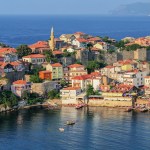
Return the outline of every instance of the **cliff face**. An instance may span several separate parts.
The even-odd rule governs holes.
[[[150,16],[150,3],[146,3],[139,2],[135,3],[124,5],[119,6],[119,7],[112,11],[111,12],[112,15],[121,16]]]

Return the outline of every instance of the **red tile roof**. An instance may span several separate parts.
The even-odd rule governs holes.
[[[80,43],[89,42],[85,39],[81,38],[77,38],[77,42],[78,40]]]
[[[32,49],[41,48],[49,48],[48,43],[49,42],[43,41],[38,41],[38,42],[28,46]]]
[[[24,80],[18,80],[12,83],[15,84],[20,84],[23,85],[28,83]]]
[[[63,66],[59,63],[54,63],[56,64],[51,64],[52,67],[61,67]]]
[[[0,53],[3,53],[1,54],[6,53],[16,53],[18,51],[16,49],[12,48],[1,48],[0,51]]]
[[[45,56],[41,54],[32,54],[30,55],[22,57],[24,58],[45,58]]]
[[[115,67],[113,66],[107,66],[104,68],[110,68],[110,69]]]
[[[58,50],[54,51],[53,50],[53,55],[59,55],[63,54],[63,52]]]
[[[150,76],[146,76],[143,78],[150,78]]]
[[[74,64],[67,66],[70,68],[76,68],[85,67],[83,65],[79,64]]]

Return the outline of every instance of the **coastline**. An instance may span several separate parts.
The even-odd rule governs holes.
[[[2,111],[0,109],[0,113],[14,112],[15,111],[23,110],[35,108],[44,109],[48,110],[61,109],[63,107],[67,107],[76,109],[75,108],[76,104],[60,104],[61,99],[60,101],[59,99],[57,100],[51,100],[51,104],[47,102],[49,102],[49,100],[41,104],[38,103],[36,104],[23,106],[23,107],[10,108]],[[142,111],[138,108],[132,108],[128,106],[111,106],[107,105],[103,106],[97,105],[88,105],[83,107],[92,107],[90,108],[94,107],[98,108],[98,107],[100,108],[117,109],[121,110],[125,112],[132,112],[130,111],[137,112],[149,112],[150,110],[150,109],[147,109],[147,111]],[[57,103],[56,102],[56,101],[60,103],[59,104]]]

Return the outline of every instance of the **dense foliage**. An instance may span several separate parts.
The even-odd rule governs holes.
[[[46,60],[48,63],[51,62],[55,63],[59,61],[57,59],[53,54],[51,50],[49,51],[44,51],[43,54],[45,55],[46,59]]]
[[[60,97],[60,92],[56,90],[52,90],[48,92],[48,98],[52,99],[56,99],[54,98],[59,99]]]
[[[95,92],[94,89],[92,85],[88,85],[86,92],[86,94],[89,98],[90,95],[100,95],[99,91],[96,90]]]
[[[28,46],[29,45],[21,45],[16,48],[18,56],[20,57],[18,58],[23,58],[21,57],[29,55],[33,52],[32,51]]]
[[[35,93],[29,93],[26,91],[25,91],[22,96],[22,99],[26,100],[29,105],[35,104],[39,102],[40,102],[40,103],[44,101],[44,99],[37,94]]]
[[[7,106],[12,107],[18,104],[19,97],[18,97],[10,91],[3,91],[1,92],[0,93],[0,104],[4,104],[6,109]]]
[[[134,51],[140,48],[141,48],[143,47],[137,44],[133,44],[126,47],[127,52],[128,51]]]
[[[95,69],[99,69],[105,66],[105,64],[101,62],[95,61],[96,60],[92,61],[89,61],[86,67],[88,72],[89,73],[93,72]]]

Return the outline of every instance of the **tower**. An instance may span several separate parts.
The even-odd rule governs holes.
[[[51,32],[49,44],[50,49],[53,51],[55,50],[55,43],[54,30],[52,26],[51,31]]]

